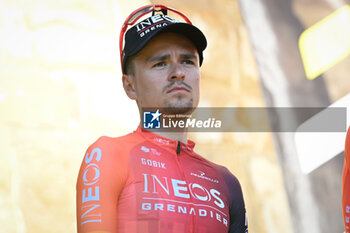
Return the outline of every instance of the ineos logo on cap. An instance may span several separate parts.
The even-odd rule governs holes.
[[[154,24],[159,24],[163,22],[173,23],[177,23],[181,21],[179,21],[174,19],[167,15],[163,15],[157,14],[159,15],[155,15],[143,21],[136,25],[137,31],[140,35],[141,32],[139,31],[142,31],[149,27],[154,26]]]

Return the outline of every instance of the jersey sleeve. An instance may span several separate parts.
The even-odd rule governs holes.
[[[345,229],[345,232],[348,233],[350,232],[350,127],[349,127],[346,138],[345,145],[344,155],[345,154],[342,182],[343,186],[343,194],[342,201],[343,213]]]
[[[112,138],[105,137],[101,137],[87,149],[80,168],[76,185],[76,199],[77,225],[78,233],[97,232],[117,233],[117,203],[119,195],[124,185],[126,178],[127,163],[121,154],[116,145],[112,142]]]
[[[247,222],[245,205],[242,191],[241,186],[237,178],[226,168],[224,168],[223,177],[226,183],[228,189],[229,195],[229,199],[230,203],[229,206],[230,220],[229,233],[248,233],[248,226]]]

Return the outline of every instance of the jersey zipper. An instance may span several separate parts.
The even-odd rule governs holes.
[[[177,141],[177,147],[176,151],[177,155],[179,155],[181,151],[181,145],[180,141]]]
[[[183,170],[180,164],[178,157],[180,155],[181,151],[181,142],[177,140],[176,153],[175,159],[178,167],[181,173],[183,180],[186,180],[187,183],[187,180],[185,179],[185,175]],[[194,233],[195,227],[195,216],[193,215],[191,216],[190,217],[190,233]],[[193,204],[192,196],[190,194],[190,200]]]

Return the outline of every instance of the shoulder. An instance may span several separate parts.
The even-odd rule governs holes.
[[[100,137],[93,143],[87,149],[81,164],[78,181],[79,182],[88,170],[93,170],[98,171],[98,174],[104,182],[109,181],[114,180],[106,177],[108,176],[113,177],[115,181],[126,177],[129,161],[130,148],[138,141],[137,136],[133,133],[131,133],[126,135],[118,137],[112,137],[104,136]]]
[[[119,166],[126,167],[129,162],[130,152],[135,145],[143,139],[138,135],[134,133],[130,133],[123,136],[115,137],[101,136],[93,143],[88,147],[84,156],[82,165],[87,164],[91,162],[98,162],[98,165],[106,169],[110,167],[111,170],[115,169],[115,166]]]
[[[241,186],[239,181],[237,177],[227,168],[225,166],[217,165],[219,167],[217,168],[219,172],[222,176],[229,190],[241,190]]]
[[[349,126],[347,133],[345,143],[345,147],[344,151],[345,157],[345,161],[344,166],[348,168],[350,168],[350,156],[349,158],[350,154],[350,128]]]
[[[239,181],[237,177],[226,167],[222,165],[219,165],[215,163],[209,161],[219,174],[221,175],[226,186],[228,191],[231,195],[235,193],[241,194],[241,186]]]
[[[129,133],[129,134],[123,136],[115,137],[102,136],[100,137],[93,143],[88,147],[88,151],[96,150],[100,150],[105,152],[109,154],[114,152],[116,153],[125,152],[139,141],[143,140],[137,134],[133,133]]]

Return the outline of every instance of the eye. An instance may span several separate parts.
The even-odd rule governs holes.
[[[166,64],[166,62],[159,62],[155,63],[152,67],[164,67]]]
[[[183,60],[182,63],[185,64],[190,65],[194,65],[195,64],[194,61],[187,59],[188,60]]]

